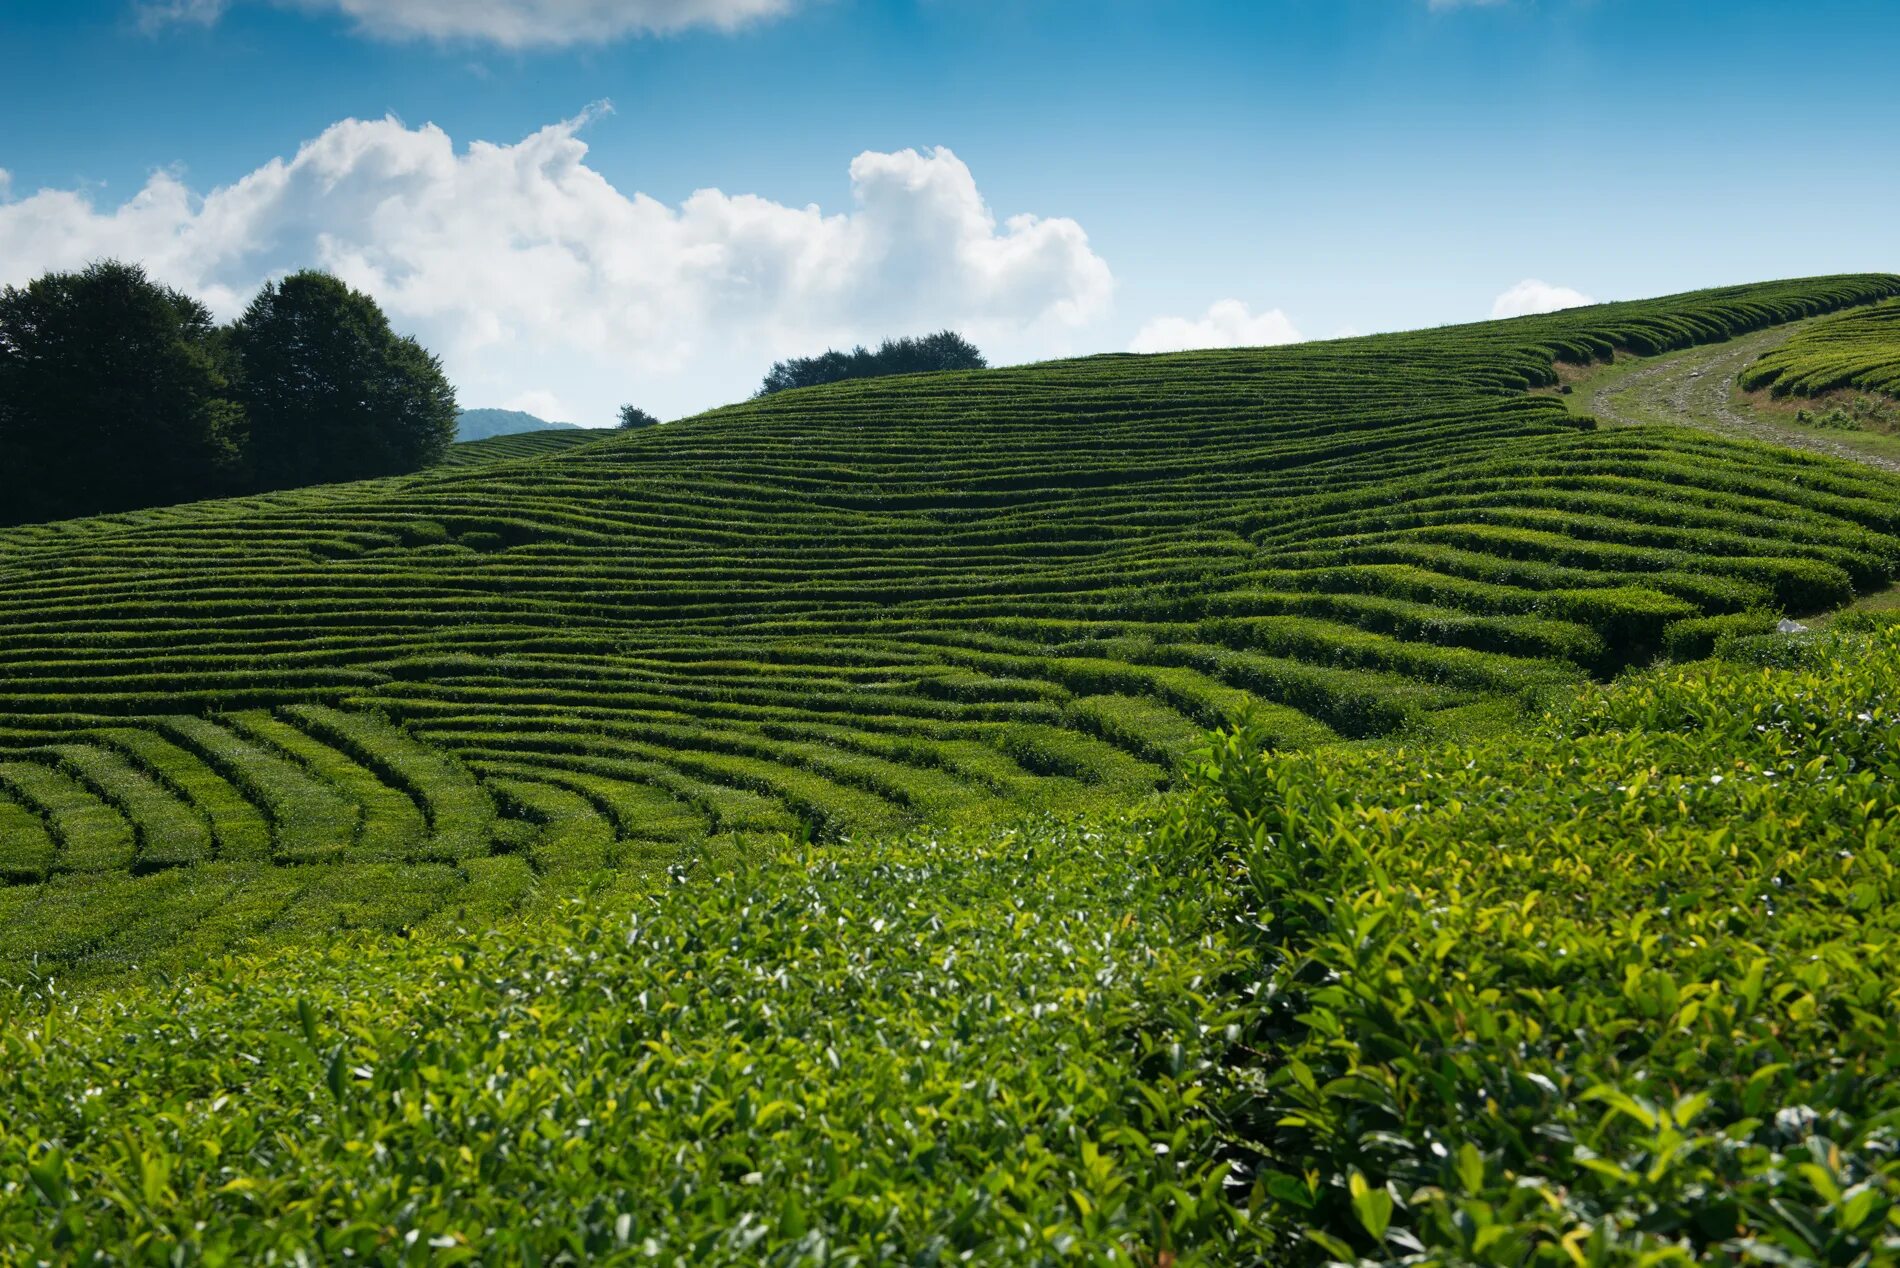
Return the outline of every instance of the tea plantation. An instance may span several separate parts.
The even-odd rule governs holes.
[[[950,823],[966,830],[1128,804],[1160,788],[1206,729],[1246,714],[1259,741],[1288,749],[1397,736],[1475,736],[1512,724],[1587,679],[1836,605],[1891,582],[1900,563],[1900,493],[1884,475],[1847,463],[1661,427],[1595,431],[1550,393],[1554,360],[1665,350],[1900,294],[1900,277],[1853,276],[1742,287],[1483,325],[1275,349],[1082,359],[1012,369],[851,382],[788,392],[639,432],[576,440],[536,435],[532,452],[423,474],[6,530],[0,548],[0,979],[109,977],[127,966],[186,967],[228,947],[358,930],[470,927],[704,856],[741,856],[779,839],[855,839]]]
[[[574,430],[549,430],[507,434],[451,444],[440,466],[469,466],[504,460],[551,454],[578,444],[594,440],[612,433],[578,429]]]
[[[1739,378],[1739,385],[1747,390],[1769,389],[1777,395],[1811,396],[1837,389],[1856,389],[1900,397],[1900,303],[1888,303],[1839,315],[1800,331],[1780,347],[1769,352]]]
[[[1184,791],[1150,813],[779,848],[632,892],[565,903],[501,932],[334,939],[73,999],[41,987],[0,1004],[0,1256],[12,1262],[182,1263],[1241,1264],[1880,1264],[1900,1257],[1900,1123],[1896,703],[1900,696],[1900,626],[1725,643],[1732,658],[1581,689],[1538,726],[1492,739],[1265,754],[1269,733],[1243,727],[1190,765]]]

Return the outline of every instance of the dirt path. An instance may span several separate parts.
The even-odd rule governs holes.
[[[1587,389],[1588,411],[1607,424],[1618,425],[1669,422],[1856,461],[1892,472],[1900,472],[1900,460],[1866,453],[1836,440],[1740,414],[1730,405],[1736,376],[1749,364],[1790,337],[1799,327],[1799,323],[1750,334],[1721,344],[1690,349],[1656,358],[1626,372],[1607,371],[1594,387],[1588,378],[1578,385]]]

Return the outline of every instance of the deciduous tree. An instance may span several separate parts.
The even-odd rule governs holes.
[[[437,360],[414,340],[394,333],[376,301],[326,273],[305,270],[265,286],[230,333],[240,395],[250,422],[250,459],[257,488],[270,489],[405,473],[438,461],[454,436],[457,414],[455,395]]]
[[[987,360],[975,346],[957,332],[945,330],[930,335],[886,340],[874,351],[860,345],[847,352],[828,350],[818,356],[788,359],[775,363],[764,379],[759,395],[763,396],[787,389],[851,379],[899,374],[987,368]]]
[[[212,316],[197,300],[156,284],[135,264],[104,260],[77,272],[54,273],[0,293],[0,522],[23,522],[161,505],[227,492],[235,489],[244,422],[215,357]]]

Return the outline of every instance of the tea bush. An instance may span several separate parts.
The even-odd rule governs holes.
[[[1221,870],[1263,965],[1247,986],[1242,1068],[1223,1111],[1239,1146],[1235,1181],[1276,1241],[1275,1262],[1554,1264],[1665,1263],[1886,1263],[1900,1256],[1900,1041],[1900,626],[1866,626],[1790,643],[1773,668],[1727,659],[1652,671],[1589,693],[1531,734],[1477,744],[1273,754],[1245,729],[1220,735],[1196,770],[1165,835],[1176,856]]]
[[[1235,1011],[1213,986],[1246,955],[1208,926],[1206,884],[1157,870],[1134,821],[1089,825],[1050,821],[1023,830],[793,849],[676,883],[601,894],[492,934],[432,933],[221,964],[184,985],[132,988],[82,1001],[30,991],[0,1003],[0,1246],[19,1261],[239,1264],[270,1262],[876,1264],[911,1262],[1198,1264],[1250,1255],[1252,1222],[1223,1195],[1219,1135],[1203,1111]]]

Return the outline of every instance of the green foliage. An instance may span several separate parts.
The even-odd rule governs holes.
[[[1893,432],[1900,429],[1900,408],[1891,401],[1867,396],[1855,396],[1840,404],[1836,404],[1819,411],[1804,409],[1796,410],[1795,421],[1801,424],[1831,430]]]
[[[1708,656],[1724,641],[1768,634],[1776,629],[1780,618],[1773,613],[1741,612],[1683,620],[1669,625],[1664,632],[1664,648],[1671,657],[1678,660],[1692,660]]]
[[[1891,1142],[1900,1107],[1894,1027],[1900,885],[1894,702],[1900,695],[1900,625],[1808,639],[1781,669],[1719,661],[1651,672],[1588,694],[1533,733],[1476,745],[1270,754],[1244,729],[1217,737],[1165,835],[1174,857],[1220,868],[1263,958],[1239,1051],[1248,1055],[1223,1112],[1246,1151],[1242,1181],[1278,1243],[1274,1261],[1526,1263],[1876,1263],[1900,1254],[1900,1171]]]
[[[1737,380],[1745,390],[1769,389],[1776,395],[1812,396],[1838,389],[1857,389],[1900,398],[1900,301],[1850,311],[1815,323],[1764,355]],[[1817,425],[1859,425],[1859,410],[1829,411],[1815,417]]]
[[[151,282],[138,266],[105,260],[76,273],[54,273],[0,292],[0,524],[26,523],[190,501],[258,488],[270,489],[412,471],[441,460],[455,431],[455,398],[436,360],[411,339],[396,337],[375,302],[324,273],[304,272],[267,285],[236,325],[216,330],[201,302]]]
[[[14,1259],[161,1262],[1077,1262],[1876,1263],[1899,1257],[1896,1162],[1893,693],[1900,684],[1900,630],[1845,617],[1830,636],[1765,634],[1773,620],[1889,583],[1900,564],[1900,493],[1864,468],[1671,429],[1592,430],[1524,387],[1550,381],[1553,361],[1683,346],[1894,294],[1900,278],[1818,279],[1313,347],[1108,358],[792,392],[637,434],[412,476],[0,533],[0,980],[0,1243]],[[1155,824],[1110,812],[1164,787],[1203,726],[1224,726]],[[1719,659],[1587,688],[1586,677],[1713,650]],[[1525,715],[1582,694],[1534,729]]]
[[[569,430],[550,430],[504,435],[458,442],[447,446],[439,465],[447,467],[486,465],[494,462],[553,454],[572,446],[600,438],[598,432],[576,428]]]
[[[51,273],[22,287],[0,289],[0,525],[186,501],[236,490],[238,454],[246,437],[241,412],[217,363],[210,314],[197,300],[153,283],[138,266],[107,261],[74,273]]]
[[[662,422],[656,415],[627,403],[619,408],[617,419],[616,430],[636,430],[658,425]]]
[[[1245,718],[1280,747],[1498,733],[1590,678],[1744,639],[1771,612],[1806,613],[1888,585],[1900,566],[1900,490],[1864,467],[1669,428],[1593,430],[1526,386],[1550,379],[1553,359],[1703,341],[1894,294],[1900,279],[1872,276],[1775,283],[1458,328],[1282,348],[1092,358],[960,375],[888,377],[788,392],[626,435],[555,431],[455,447],[469,466],[0,532],[0,760],[74,784],[73,752],[105,751],[62,809],[13,793],[0,923],[0,980],[39,972],[92,980],[345,924],[397,930],[494,919],[617,872],[663,869],[694,843],[740,853],[780,833],[826,840],[1116,806],[1163,788],[1197,730]],[[307,279],[272,292],[272,322],[355,300]],[[73,899],[79,873],[97,886],[90,910]]]
[[[842,381],[894,375],[984,369],[988,361],[976,347],[954,331],[945,330],[927,336],[886,339],[874,351],[859,345],[847,352],[831,350],[815,357],[793,358],[775,363],[766,376],[759,393],[760,397],[793,388],[814,386]],[[625,410],[632,407],[623,407],[621,427],[627,427]]]
[[[257,488],[274,489],[414,471],[438,461],[454,437],[457,415],[455,397],[436,359],[412,339],[395,335],[375,301],[326,273],[304,271],[265,285],[230,333],[239,393],[250,425],[249,461]]]
[[[428,934],[222,965],[183,988],[148,987],[86,1002],[23,995],[0,1007],[0,1095],[9,1109],[0,1147],[0,1242],[23,1259],[154,1262],[642,1262],[854,1264],[924,1261],[1139,1264],[1231,1262],[1251,1246],[1247,1217],[1225,1198],[1218,1136],[1203,1111],[1233,1012],[1207,989],[1238,951],[1205,923],[1204,890],[1157,872],[1144,857],[1137,825],[1049,823],[1024,831],[790,851],[687,883],[565,906],[541,922],[482,937]]]

